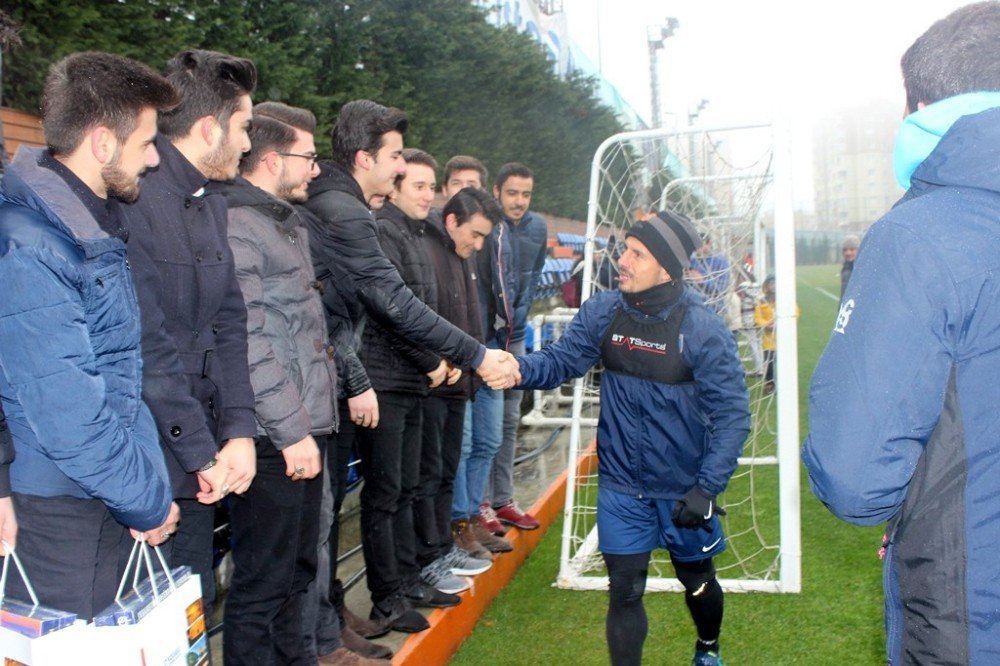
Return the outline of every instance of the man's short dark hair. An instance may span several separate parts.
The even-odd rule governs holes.
[[[435,159],[428,152],[415,148],[407,148],[402,151],[402,157],[407,164],[419,164],[430,167],[436,172],[438,165]]]
[[[66,57],[53,65],[49,71],[42,98],[42,120],[46,143],[54,155],[67,155],[78,147],[87,131],[97,126],[104,126],[113,132],[119,142],[124,142],[136,129],[140,112],[149,107],[161,112],[178,104],[177,92],[166,79],[144,64],[121,56],[98,52],[81,52]]]
[[[464,188],[454,195],[446,204],[442,213],[442,219],[446,219],[449,215],[454,214],[458,225],[466,223],[476,214],[482,214],[495,226],[501,223],[502,217],[502,211],[497,201],[483,189],[470,186]]]
[[[255,114],[253,123],[248,133],[251,145],[250,150],[242,155],[239,165],[239,172],[244,175],[254,171],[259,163],[268,152],[272,151],[285,152],[296,140],[295,128],[288,124],[269,116],[263,115],[259,116]]]
[[[936,22],[907,49],[901,60],[908,111],[918,111],[918,103],[930,104],[946,98],[965,93],[983,91],[1000,91],[1000,2],[993,0],[962,7]]]
[[[488,171],[485,166],[481,161],[474,157],[466,155],[456,155],[449,159],[445,166],[444,175],[444,181],[446,184],[453,174],[458,171],[469,170],[476,170],[480,175],[480,181],[483,186],[486,186],[488,182]]]
[[[266,153],[275,150],[280,152],[287,151],[296,140],[295,129],[310,133],[315,132],[316,122],[315,115],[307,109],[287,105],[280,102],[268,101],[253,106],[253,122],[248,133],[251,144],[250,150],[241,157],[239,168],[242,175],[253,171]]]
[[[528,167],[521,163],[517,162],[510,162],[501,167],[497,175],[495,186],[499,189],[501,189],[509,177],[534,178],[533,173]]]
[[[277,101],[267,101],[254,105],[253,110],[254,123],[260,116],[266,116],[278,120],[299,130],[311,133],[315,132],[317,121],[313,112],[305,108],[295,107]]]
[[[175,109],[160,116],[159,131],[170,140],[188,135],[197,119],[213,115],[224,128],[228,128],[229,118],[239,109],[240,97],[252,94],[256,87],[257,73],[254,63],[248,59],[206,50],[187,50],[178,54],[166,64],[165,76],[181,94],[181,102]]]
[[[335,124],[331,131],[332,160],[353,173],[354,159],[358,150],[375,155],[382,146],[385,134],[394,131],[404,135],[408,127],[408,120],[404,111],[391,107],[387,107],[369,100],[354,100],[344,105],[341,109]]]

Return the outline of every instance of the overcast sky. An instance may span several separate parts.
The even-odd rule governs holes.
[[[667,123],[687,123],[687,114],[703,99],[710,101],[699,118],[699,124],[724,125],[768,121],[785,111],[796,125],[797,161],[809,160],[809,153],[800,150],[813,120],[841,108],[876,97],[897,101],[902,115],[904,100],[899,64],[901,53],[933,22],[968,2],[957,0],[845,0],[833,2],[758,0],[563,0],[572,37],[595,63],[600,62],[603,75],[648,119],[650,111],[647,25],[663,24],[668,15],[679,19],[679,27],[660,52],[660,96]],[[799,164],[796,170],[801,174],[812,166]]]

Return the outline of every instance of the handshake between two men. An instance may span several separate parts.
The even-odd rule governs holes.
[[[496,349],[487,349],[483,362],[476,370],[477,374],[494,390],[506,389],[511,388],[519,384],[521,380],[519,369],[519,364],[516,358],[508,352]]]

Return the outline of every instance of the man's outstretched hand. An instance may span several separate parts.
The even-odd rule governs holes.
[[[508,352],[495,349],[488,349],[482,363],[476,370],[477,374],[494,390],[511,388],[521,382],[518,361]]]

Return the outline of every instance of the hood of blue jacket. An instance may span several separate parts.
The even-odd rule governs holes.
[[[997,151],[1000,146],[1000,107],[960,117],[942,137],[934,150],[916,169],[911,178],[911,190],[914,195],[934,186],[972,187],[1000,193],[1000,156]]]

